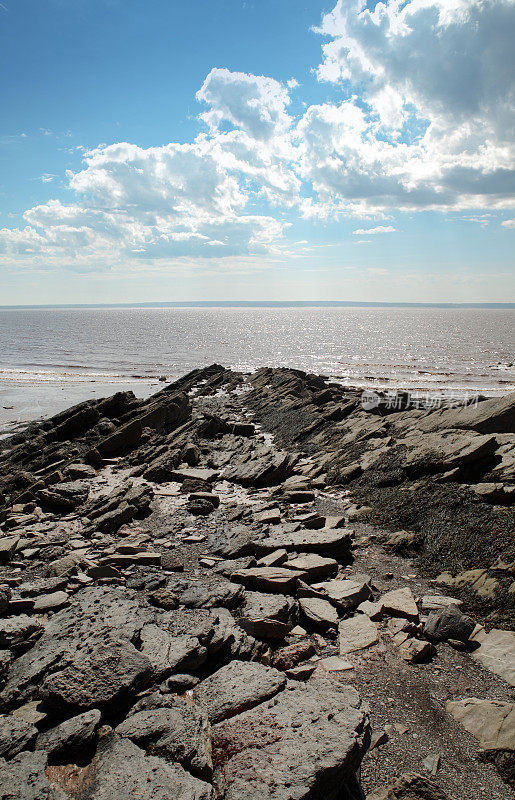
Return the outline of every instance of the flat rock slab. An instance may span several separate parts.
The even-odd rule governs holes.
[[[397,617],[401,617],[410,620],[418,620],[419,613],[418,608],[411,590],[407,587],[392,590],[381,597],[379,601],[385,614]]]
[[[305,572],[279,567],[258,567],[246,569],[238,570],[231,575],[231,581],[242,584],[248,588],[264,592],[273,592],[285,594],[294,594],[299,579],[305,579],[307,576]]]
[[[512,686],[515,686],[515,632],[496,629],[492,629],[488,634],[483,630],[473,637],[475,641],[480,642],[480,647],[472,653],[473,657],[477,659],[485,667],[495,674],[499,676]]]
[[[477,738],[483,751],[493,751],[502,750],[515,751],[515,704],[507,702],[474,698],[467,698],[459,701],[447,702],[446,709],[468,731]]]
[[[316,553],[334,558],[346,556],[349,552],[351,547],[351,533],[343,529],[327,529],[323,528],[316,530],[303,530],[275,533],[265,538],[253,542],[254,553],[260,557],[276,550],[284,549],[289,552],[294,551],[302,553]]]
[[[347,782],[351,784],[368,742],[369,732],[368,719],[355,690],[330,680],[313,679],[308,683],[291,682],[285,690],[268,702],[213,727],[213,756],[216,785],[226,800],[306,800],[317,797],[327,800],[336,800]]]
[[[367,648],[379,641],[377,625],[365,615],[357,615],[339,622],[339,643],[340,655],[344,655]]]
[[[315,584],[314,583],[313,588],[324,596],[339,609],[346,610],[355,608],[362,602],[366,600],[371,596],[372,592],[371,588],[367,580],[339,579],[333,579],[331,580]]]
[[[301,598],[299,601],[299,607],[301,611],[311,623],[322,628],[327,629],[336,628],[338,624],[338,614],[334,606],[326,600],[314,597],[312,598]]]
[[[320,580],[337,574],[338,570],[338,563],[335,559],[322,556],[315,553],[302,554],[286,561],[283,566],[289,569],[294,569],[307,572],[308,580]]]
[[[429,433],[419,433],[400,441],[408,447],[405,457],[405,466],[420,466],[435,467],[448,470],[458,466],[476,461],[493,453],[497,447],[497,442],[494,436],[481,434],[469,431],[444,430],[439,432]]]
[[[449,796],[440,789],[434,782],[419,774],[405,774],[391,783],[386,787],[368,795],[367,800],[450,800]]]
[[[219,475],[218,471],[210,469],[198,468],[181,468],[170,471],[170,481],[184,482],[186,480],[194,480],[206,482],[212,482],[218,479]]]
[[[259,663],[249,662],[232,661],[196,686],[195,691],[196,700],[207,712],[210,722],[214,724],[225,720],[262,703],[275,695],[284,688],[286,681],[285,676],[277,670]]]
[[[189,608],[202,608],[223,607],[232,609],[240,605],[243,599],[243,589],[219,574],[203,575],[198,581],[188,577],[182,577],[172,578],[168,581],[166,589],[177,596],[179,603]]]

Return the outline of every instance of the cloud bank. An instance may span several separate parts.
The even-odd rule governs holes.
[[[316,68],[317,80],[340,99],[308,106],[295,115],[291,110],[290,91],[302,92],[295,78],[284,85],[273,78],[213,68],[197,93],[200,132],[191,143],[145,148],[124,141],[85,152],[82,170],[67,176],[72,199],[68,205],[54,199],[24,212],[25,227],[0,229],[0,257],[5,261],[36,266],[71,266],[77,269],[108,269],[122,263],[168,265],[176,258],[218,259],[281,253],[287,220],[291,215],[320,220],[353,215],[380,216],[396,211],[494,209],[514,207],[514,63],[515,3],[509,0],[386,0],[369,9],[362,0],[339,0],[317,30],[324,39],[321,62]],[[355,229],[355,235],[393,232],[392,225]]]

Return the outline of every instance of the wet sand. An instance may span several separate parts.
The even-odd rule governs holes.
[[[164,385],[155,379],[140,379],[134,380],[126,379],[114,380],[85,379],[87,380],[39,381],[12,381],[0,381],[0,437],[12,433],[27,422],[50,416],[85,400],[109,396],[119,391],[133,391],[137,397],[146,398]]]

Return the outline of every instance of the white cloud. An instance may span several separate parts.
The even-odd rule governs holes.
[[[280,82],[268,77],[251,75],[217,68],[210,71],[197,95],[197,100],[210,104],[210,109],[199,115],[212,131],[220,130],[223,123],[229,123],[258,140],[266,140],[280,132],[287,131],[292,121],[286,110],[290,100],[286,89]]]
[[[24,212],[24,228],[0,230],[0,252],[12,259],[33,257],[49,263],[89,265],[107,269],[120,263],[167,265],[175,258],[238,259],[280,253],[285,226],[283,210],[316,220],[355,214],[382,219],[395,212],[424,210],[457,211],[472,209],[470,219],[480,220],[482,210],[514,208],[513,182],[515,171],[512,73],[514,60],[512,42],[515,11],[514,0],[383,0],[370,11],[363,0],[339,0],[319,28],[326,39],[317,73],[323,87],[327,81],[337,85],[341,100],[306,106],[297,116],[291,112],[289,90],[299,87],[294,77],[284,85],[273,78],[212,68],[196,96],[203,107],[198,119],[205,125],[193,141],[146,148],[122,141],[83,152],[83,168],[67,176],[73,199],[65,204],[53,199]],[[395,231],[391,225],[355,229],[354,234],[365,236]],[[48,184],[56,176],[46,172],[40,179]],[[513,227],[513,220],[505,220],[504,227]]]
[[[511,229],[515,229],[515,219],[508,219],[501,222],[502,226]]]
[[[363,120],[343,142],[336,132],[339,146],[333,149],[333,164],[327,164],[321,189],[336,202],[349,204],[358,199],[362,207],[370,209],[391,207],[443,209],[485,207],[512,207],[515,158],[513,145],[515,92],[513,83],[515,15],[514,0],[409,0],[405,4],[392,0],[378,3],[371,12],[361,0],[339,0],[333,10],[324,17],[319,31],[331,39],[323,47],[324,59],[318,69],[319,80],[340,83],[351,98],[341,106],[354,105],[363,115]],[[327,160],[327,144],[322,153],[314,152],[310,161]],[[337,130],[342,128],[338,118],[331,123]],[[365,103],[353,100],[357,94]]]
[[[357,229],[353,231],[353,234],[358,235],[373,235],[394,232],[397,230],[392,226],[377,226],[377,227],[366,229]]]

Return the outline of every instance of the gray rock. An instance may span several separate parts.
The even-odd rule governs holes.
[[[197,580],[179,577],[170,579],[165,588],[176,596],[180,604],[190,608],[204,608],[223,607],[232,609],[241,604],[244,595],[242,586],[238,585],[217,574],[204,574]]]
[[[242,584],[247,588],[265,592],[273,592],[285,594],[294,594],[298,580],[306,578],[306,573],[296,570],[288,569],[281,567],[259,567],[246,569],[238,570],[231,575],[231,581]]]
[[[276,800],[306,800],[317,797],[334,800],[342,796],[343,788],[350,785],[355,787],[354,776],[369,741],[368,719],[355,690],[333,681],[313,679],[307,683],[294,682],[276,697],[213,727],[213,760],[216,765],[215,782],[221,793],[225,791],[225,800],[251,800],[269,798]]]
[[[8,760],[22,751],[32,749],[36,737],[38,733],[37,729],[32,725],[22,720],[9,715],[0,715],[0,757]]]
[[[370,598],[372,593],[368,576],[362,578],[334,579],[312,585],[317,595],[328,600],[340,610],[347,610],[356,608],[362,602]],[[303,595],[309,593],[309,590],[303,591]]]
[[[69,604],[69,598],[66,592],[60,591],[49,594],[40,596],[34,601],[34,612],[44,612],[57,610]]]
[[[282,565],[287,568],[299,570],[307,573],[307,580],[319,580],[336,575],[338,571],[338,563],[335,559],[324,557],[314,553],[310,553],[305,555],[304,554],[291,558]]]
[[[47,621],[44,633],[30,650],[14,661],[10,668],[7,684],[0,694],[0,700],[8,709],[39,696],[42,684],[51,696],[55,690],[55,699],[58,700],[61,689],[76,687],[78,696],[85,698],[88,688],[84,685],[85,675],[91,693],[87,707],[96,707],[95,692],[99,691],[107,703],[109,684],[115,696],[125,687],[130,687],[129,671],[139,686],[138,673],[142,680],[152,672],[148,660],[146,664],[132,643],[143,626],[154,621],[158,612],[133,592],[119,587],[87,587],[75,595],[71,605],[57,612]],[[124,664],[119,658],[126,656],[128,660],[129,672],[123,677]],[[96,663],[99,669],[98,674],[87,675]],[[27,617],[32,626],[39,624]],[[110,678],[110,663],[114,672]],[[45,685],[47,675],[51,683]],[[41,634],[41,625],[37,629]]]
[[[206,660],[208,649],[201,645],[197,636],[188,634],[174,635],[153,624],[143,627],[140,634],[141,648],[141,654],[146,657],[152,666],[156,680],[162,680],[174,672],[180,672],[197,669]]]
[[[450,639],[467,642],[476,626],[475,621],[461,612],[458,607],[451,605],[444,609],[432,611],[429,616],[427,621],[424,626],[424,635],[432,641],[444,641]]]
[[[45,770],[47,762],[47,755],[42,751],[36,752],[22,752],[9,761],[0,761],[0,783],[2,800],[68,800],[67,796],[59,790],[51,788]]]
[[[11,649],[15,651],[28,647],[32,644],[43,634],[45,627],[41,622],[25,615],[19,615],[19,616],[7,619],[0,620],[0,648]]]
[[[158,757],[146,755],[144,751],[128,739],[113,734],[102,739],[97,750],[97,754],[88,774],[90,782],[86,797],[90,800],[146,800],[213,800],[213,791],[210,785],[192,776],[178,764],[169,763]]]
[[[15,552],[19,540],[19,536],[10,536],[6,537],[0,537],[0,564],[8,564]]]
[[[401,617],[410,620],[417,621],[419,615],[418,608],[412,593],[408,586],[403,588],[392,590],[381,597],[379,601],[385,614],[397,617]]]
[[[366,800],[450,800],[449,796],[446,794],[433,782],[421,775],[415,774],[405,774],[391,783],[386,787],[376,791],[369,795]]]
[[[277,670],[258,663],[232,661],[196,686],[195,693],[198,702],[206,709],[211,725],[234,716],[261,703],[277,694],[286,684],[286,677]]]
[[[491,454],[495,451],[497,444],[495,437],[490,435],[483,435],[470,431],[443,430],[435,433],[414,433],[399,442],[406,446],[405,463],[406,467],[428,468],[435,467],[443,471],[474,462]]]
[[[282,596],[253,592],[245,592],[245,601],[240,610],[238,621],[242,628],[248,633],[259,638],[269,638],[276,639],[283,638],[291,629],[292,625],[288,618],[291,607],[291,602]]]
[[[342,529],[327,529],[323,528],[318,530],[302,530],[287,532],[277,532],[263,539],[256,540],[253,544],[254,553],[260,557],[279,549],[285,549],[289,552],[293,551],[307,553],[315,553],[329,557],[340,559],[348,555],[351,545],[351,537],[349,531]]]
[[[512,686],[515,686],[515,632],[498,629],[493,629],[487,634],[482,628],[478,633],[473,636],[473,639],[480,644],[479,648],[472,653],[473,657],[478,660],[481,664],[492,672],[499,676]]]
[[[299,601],[299,607],[301,611],[310,622],[315,625],[325,629],[333,629],[337,627],[338,623],[338,614],[333,605],[326,600],[314,597],[312,598],[301,598]]]
[[[93,738],[101,718],[101,712],[97,709],[92,709],[84,713],[74,717],[39,735],[36,744],[36,749],[45,751],[49,754],[55,756],[63,753],[67,756],[82,750]]]
[[[198,776],[209,781],[212,775],[210,728],[207,715],[196,706],[188,705],[178,698],[172,707],[160,708],[140,711],[130,716],[116,728],[116,733],[131,740],[151,754],[160,756],[169,761],[177,761]]]
[[[129,642],[111,642],[107,644],[101,640],[93,642],[91,640],[82,647],[78,647],[71,663],[62,670],[53,672],[45,678],[40,690],[40,696],[55,708],[88,709],[113,703],[143,688],[153,676],[153,669],[150,661]]]
[[[223,476],[225,480],[247,486],[254,486],[259,487],[275,485],[282,482],[292,473],[297,457],[283,452],[269,452],[260,449],[255,451],[253,457],[249,459],[245,455],[225,469]]]
[[[341,620],[339,624],[339,643],[340,655],[344,655],[367,648],[379,641],[377,625],[365,615],[357,615],[347,619]]]

